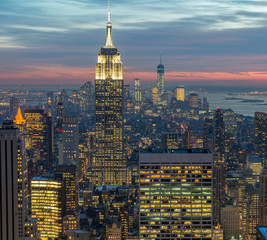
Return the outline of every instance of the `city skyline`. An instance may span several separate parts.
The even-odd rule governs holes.
[[[236,4],[230,1],[218,2],[207,0],[200,3],[193,1],[180,2],[168,1],[163,3],[159,1],[136,1],[130,4],[125,1],[111,1],[114,31],[114,40],[120,48],[123,56],[125,83],[133,83],[134,79],[138,77],[144,82],[156,82],[156,66],[158,65],[160,52],[163,51],[163,63],[166,69],[166,82],[175,82],[183,84],[242,85],[265,85],[267,80],[266,75],[267,53],[264,45],[265,41],[267,4],[263,1],[240,1]],[[0,84],[45,84],[73,84],[79,84],[89,80],[93,80],[95,72],[94,66],[97,56],[95,51],[104,39],[105,33],[104,25],[106,20],[107,1],[96,1],[92,0],[87,2],[81,1],[72,2],[48,1],[32,3],[26,2],[4,1],[0,2],[2,29],[0,39],[1,66]]]

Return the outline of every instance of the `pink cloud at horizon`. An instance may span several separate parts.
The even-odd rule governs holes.
[[[39,66],[29,65],[20,66],[19,69],[13,70],[1,69],[0,84],[4,85],[13,84],[82,84],[87,80],[93,81],[95,74],[95,67],[79,67],[59,65],[43,65]],[[267,85],[267,71],[247,72],[177,72],[165,72],[165,82],[181,82],[205,82],[216,85],[216,82],[221,81],[227,81],[227,84],[231,85],[231,81],[237,82],[241,84],[246,83],[246,84]],[[136,71],[132,68],[125,68],[124,73],[124,78],[126,83],[133,83],[133,78],[141,78],[143,82],[147,82],[152,83],[156,81],[156,72],[140,72]]]

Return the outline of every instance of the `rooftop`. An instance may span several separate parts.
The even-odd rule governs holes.
[[[144,154],[149,153],[149,154],[154,153],[160,153],[164,154],[168,153],[169,154],[175,153],[186,154],[198,154],[202,153],[211,154],[212,152],[211,150],[207,149],[182,149],[172,150],[174,149],[169,150],[158,148],[154,149],[146,149],[140,150],[140,153]]]
[[[267,239],[267,226],[262,226],[264,227],[257,227],[262,236],[266,239]]]

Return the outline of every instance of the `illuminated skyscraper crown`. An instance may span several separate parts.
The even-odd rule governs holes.
[[[14,123],[18,125],[22,125],[26,123],[26,122],[23,117],[21,112],[21,108],[19,106],[18,111],[18,112],[14,121]]]
[[[105,80],[109,78],[109,79],[116,80],[123,80],[122,64],[120,56],[120,54],[114,44],[112,38],[112,25],[111,23],[110,2],[108,2],[108,21],[106,29],[106,39],[105,43],[102,47],[101,50],[98,55],[98,59],[96,65],[96,79],[100,79]]]

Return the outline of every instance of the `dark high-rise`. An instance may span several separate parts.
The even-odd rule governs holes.
[[[106,40],[99,53],[96,65],[95,93],[96,111],[96,151],[92,169],[92,180],[94,185],[122,185],[126,180],[126,165],[123,140],[123,79],[122,64],[120,54],[113,42],[112,37],[112,25],[110,21],[110,10],[109,8],[108,21],[106,31]]]
[[[213,121],[211,119],[207,118],[206,117],[204,122],[203,129],[203,147],[204,149],[208,149],[213,150],[214,146],[213,128]]]
[[[219,158],[224,161],[224,156],[225,152],[224,143],[224,122],[222,110],[219,108],[217,108],[214,118],[214,148],[215,152],[219,154],[220,156]]]
[[[264,162],[264,165],[267,165],[267,113],[259,112],[255,112],[255,153],[263,158]]]
[[[23,172],[22,165],[23,164],[21,155],[22,151],[19,139],[19,133],[18,129],[12,126],[11,122],[7,122],[9,123],[4,123],[0,130],[0,189],[0,239],[11,240],[17,240],[24,239],[24,222],[25,218],[24,211],[25,204],[24,199],[25,197],[23,193],[25,189],[24,186],[24,181],[22,176]]]

